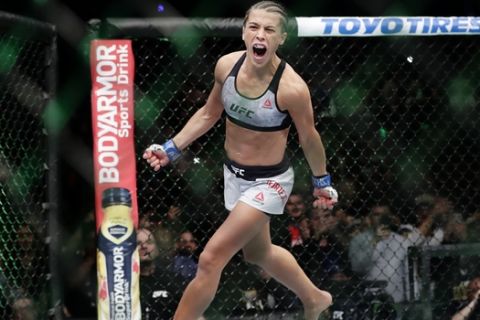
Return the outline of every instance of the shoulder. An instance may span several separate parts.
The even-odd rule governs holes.
[[[216,79],[222,82],[223,82],[235,64],[245,51],[237,51],[221,56],[218,60],[215,67],[215,75]]]
[[[310,92],[306,83],[302,77],[287,63],[284,71],[280,80],[278,94],[279,104],[286,109],[288,109],[294,106],[308,104],[310,103]]]

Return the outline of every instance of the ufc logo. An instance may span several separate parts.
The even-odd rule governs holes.
[[[159,291],[154,291],[152,295],[153,298],[157,298],[159,297],[164,298],[168,298],[169,296],[169,292],[165,290],[157,290]]]
[[[246,117],[251,119],[255,112],[248,109],[235,104],[233,104],[230,106],[230,110],[239,114],[240,115],[244,114]]]
[[[237,168],[233,166],[231,166],[232,169],[235,175],[240,176],[244,176],[245,172],[245,170],[243,169]]]

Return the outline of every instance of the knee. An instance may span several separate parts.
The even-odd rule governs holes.
[[[261,266],[265,258],[266,254],[265,252],[258,250],[260,251],[245,251],[244,249],[243,254],[244,260],[248,263]]]
[[[224,265],[223,261],[220,259],[218,255],[213,252],[207,250],[206,252],[205,250],[200,254],[198,262],[198,271],[207,273],[218,272],[222,270]]]

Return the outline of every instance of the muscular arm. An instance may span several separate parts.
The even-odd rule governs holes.
[[[223,106],[221,98],[221,91],[224,80],[228,71],[232,64],[232,53],[219,59],[215,68],[215,83],[204,106],[199,109],[195,113],[187,122],[180,132],[172,139],[166,141],[163,145],[153,144],[144,151],[143,157],[156,172],[166,165],[180,156],[180,151],[184,149],[195,140],[204,134],[213,127],[215,123],[219,120],[223,111]]]
[[[313,109],[308,88],[306,84],[297,74],[289,77],[290,82],[294,82],[288,84],[287,94],[283,95],[283,101],[291,116],[297,130],[299,137],[299,142],[301,146],[314,176],[319,176],[327,174],[326,165],[326,159],[325,150],[320,136],[315,127],[313,113]]]

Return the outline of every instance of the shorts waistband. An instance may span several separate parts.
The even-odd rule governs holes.
[[[276,176],[281,174],[287,171],[290,167],[290,163],[289,158],[285,157],[280,163],[274,165],[266,166],[248,166],[239,164],[229,159],[225,159],[224,163],[228,170],[233,173],[236,177],[241,178],[248,181],[254,181],[260,178],[266,178]]]

